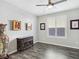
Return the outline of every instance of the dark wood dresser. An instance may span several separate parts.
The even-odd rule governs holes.
[[[17,38],[17,51],[22,51],[29,48],[33,46],[33,36],[29,36],[31,37],[19,38]]]

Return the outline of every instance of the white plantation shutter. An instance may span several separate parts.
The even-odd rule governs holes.
[[[48,23],[48,27],[51,28],[55,28],[55,18],[53,17],[49,17],[47,21]]]
[[[66,22],[67,20],[66,16],[57,16],[55,22],[56,20],[56,27],[66,27]]]
[[[47,21],[48,25],[48,35],[51,36],[55,36],[55,31],[56,33],[55,28],[55,18],[51,17],[49,17]]]
[[[48,35],[50,36],[61,37],[65,37],[66,35],[67,22],[67,17],[63,15],[63,16],[50,17],[47,19],[48,29]]]
[[[67,17],[65,16],[57,16],[56,19],[56,28],[57,32],[56,35],[58,36],[62,36],[62,37],[66,35],[65,31],[66,33],[67,22],[66,24],[67,20]]]

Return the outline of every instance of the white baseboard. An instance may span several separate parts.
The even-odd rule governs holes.
[[[8,53],[10,55],[18,51],[16,50],[13,51]]]
[[[36,41],[32,43],[34,43],[34,44],[38,42],[39,41]]]
[[[54,45],[56,45],[66,47],[75,49],[79,49],[79,47],[75,47],[64,45],[59,44],[51,43],[40,41],[38,42],[43,43]]]
[[[13,51],[8,53],[10,55],[18,51],[16,50]],[[38,42],[37,41],[35,42],[34,43],[34,44]]]

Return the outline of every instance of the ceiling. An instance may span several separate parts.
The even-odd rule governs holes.
[[[54,13],[66,10],[77,8],[79,8],[79,0],[68,0],[62,3],[55,5],[51,8],[49,8],[46,6],[40,6],[42,7],[38,6],[34,6],[40,4],[47,4],[48,2],[48,0],[4,0],[6,1],[14,5],[15,5],[20,8],[28,12],[38,16],[43,15]],[[55,2],[60,0],[52,0],[52,2]]]

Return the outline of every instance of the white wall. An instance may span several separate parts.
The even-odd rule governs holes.
[[[74,48],[75,48],[79,49],[79,30],[70,30],[70,20],[79,19],[79,9],[76,9],[72,10],[61,12],[48,15],[46,15],[38,17],[38,27],[39,25],[38,30],[39,42],[41,42],[45,43],[58,45],[63,46]],[[63,16],[63,15],[67,16],[67,38],[63,39],[59,38],[48,38],[47,35],[47,30],[43,31],[44,30],[40,30],[40,23],[46,23],[47,25],[46,20],[46,19],[52,16],[52,17]],[[63,17],[63,19],[64,19],[64,18]],[[60,19],[59,18],[59,20],[60,20]]]
[[[34,43],[37,42],[37,34],[36,36],[37,31],[36,27],[37,27],[36,21],[37,22],[36,18],[37,20],[36,16],[33,15],[29,13],[24,11],[17,7],[6,2],[2,0],[0,0],[0,22],[5,23],[7,24],[6,31],[6,33],[9,37],[9,53],[16,51],[17,47],[16,38],[22,37],[33,36],[34,36]],[[22,24],[21,27],[22,27],[20,31],[12,31],[10,28],[10,21],[13,20],[20,20]],[[27,22],[32,23],[32,30],[30,31],[26,31],[25,28],[25,23],[29,23]]]

